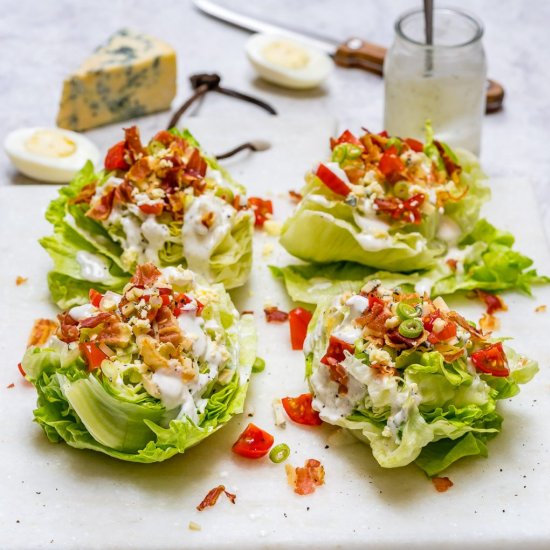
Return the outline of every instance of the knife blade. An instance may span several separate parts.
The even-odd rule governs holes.
[[[283,35],[306,43],[325,52],[333,57],[336,64],[343,67],[359,68],[382,76],[384,59],[387,50],[383,47],[363,40],[356,37],[352,37],[343,42],[336,39],[286,25],[284,26],[255,17],[247,15],[219,5],[210,0],[193,0],[194,5],[201,11],[211,17],[234,26],[248,31]],[[486,113],[492,113],[501,109],[504,97],[504,88],[498,83],[489,79],[487,83],[487,90]]]

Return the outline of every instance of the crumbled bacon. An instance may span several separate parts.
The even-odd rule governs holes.
[[[507,311],[508,307],[507,306],[501,297],[495,294],[488,293],[480,289],[476,289],[475,291],[478,298],[483,301],[486,305],[486,311],[488,315],[492,315],[494,313],[498,311]]]
[[[276,323],[280,323],[284,322],[288,320],[288,313],[280,310],[275,306],[271,306],[273,307],[264,308],[265,317],[267,322],[271,323],[275,322]]]
[[[446,313],[447,319],[454,322],[460,326],[460,327],[469,332],[473,340],[482,341],[486,341],[487,337],[484,333],[473,326],[463,317],[455,311],[450,311]]]
[[[465,354],[465,348],[458,347],[445,343],[439,343],[434,346],[435,351],[439,352],[447,363],[451,363],[461,357]]]
[[[318,487],[324,484],[325,471],[320,461],[313,459],[309,459],[305,462],[304,467],[298,467],[294,468],[290,465],[286,465],[287,480],[297,494],[302,495],[312,494],[316,489]]]
[[[294,202],[298,202],[302,200],[303,196],[300,193],[293,190],[289,190],[289,192],[288,192],[290,197]]]
[[[543,313],[547,311],[547,306],[543,304],[544,305],[540,305],[535,308],[535,312],[538,313]]]
[[[129,327],[119,319],[116,315],[112,315],[109,319],[106,319],[100,332],[97,336],[97,342],[101,343],[102,342],[107,345],[118,347],[126,347],[129,343],[131,336],[131,331]]]
[[[124,129],[125,133],[125,145],[127,150],[130,154],[132,162],[138,159],[146,153],[146,152],[141,142],[139,130],[136,126],[129,127],[131,128]]]
[[[113,204],[125,204],[133,202],[132,191],[133,189],[131,185],[126,179],[118,185],[115,190]]]
[[[440,156],[443,161],[447,173],[452,179],[454,175],[456,179],[460,174],[462,170],[462,167],[454,162],[447,153],[442,145],[439,141],[435,140],[434,143],[439,152]]]
[[[137,265],[136,272],[130,280],[130,283],[136,286],[141,288],[145,287],[152,286],[159,277],[160,277],[161,273],[155,265],[151,263],[146,263],[138,266]]]
[[[343,366],[336,359],[332,357],[328,357],[325,364],[327,365],[329,372],[330,379],[335,382],[339,384],[338,393],[341,394],[347,394],[348,390],[348,377],[347,372]]]
[[[89,204],[95,193],[96,189],[96,182],[92,182],[83,186],[75,197],[69,200],[69,204],[77,204],[84,203]]]
[[[454,485],[452,481],[447,477],[433,477],[432,480],[431,480],[437,492],[445,492]]]
[[[100,312],[99,314],[81,320],[79,324],[81,328],[95,328],[100,324],[106,322],[112,318],[117,318],[114,314],[107,312]]]
[[[456,272],[458,263],[459,262],[455,259],[448,258],[446,261],[447,264],[453,272]]]
[[[479,325],[483,332],[488,333],[493,332],[500,328],[500,320],[493,315],[488,313],[484,313],[479,321]]]
[[[71,317],[68,312],[64,312],[57,315],[59,325],[56,332],[57,337],[62,341],[66,343],[77,341],[79,337],[78,321]]]
[[[7,389],[11,389],[15,387],[15,384],[13,383],[11,383],[6,386]]]
[[[386,345],[395,349],[403,349],[416,347],[420,345],[428,339],[429,333],[427,330],[424,330],[422,334],[418,337],[414,339],[408,338],[400,334],[398,330],[394,329],[385,334],[384,338]]]
[[[399,371],[395,368],[388,365],[383,364],[379,363],[373,363],[369,366],[374,369],[375,369],[384,375],[396,376],[398,372]]]
[[[183,342],[183,335],[180,327],[175,317],[169,307],[164,305],[157,311],[156,320],[158,327],[158,335],[160,342],[164,343],[168,342],[177,347]]]
[[[236,495],[231,493],[227,492],[224,485],[220,485],[210,490],[206,496],[202,501],[196,508],[199,512],[210,506],[214,506],[218,500],[223,491],[231,503],[235,504],[236,499]]]
[[[207,212],[202,215],[201,219],[201,223],[205,228],[210,229],[214,223],[215,219],[215,213],[213,212]]]
[[[16,279],[15,284],[16,282],[16,286],[20,286],[27,282],[29,278],[21,276],[17,276]]]
[[[153,172],[150,162],[149,157],[143,157],[133,163],[126,175],[127,181],[134,183],[138,185],[146,180]]]
[[[115,188],[112,188],[104,194],[94,200],[90,208],[86,213],[86,216],[91,218],[95,220],[106,220],[109,216],[112,210],[115,193]]]
[[[45,344],[56,330],[58,325],[55,321],[48,319],[37,319],[34,323],[30,334],[27,343],[27,347],[34,346],[41,346]]]
[[[204,177],[206,173],[207,169],[207,163],[202,157],[199,150],[197,148],[193,148],[191,155],[188,160],[186,165],[187,171],[195,171],[200,177]]]
[[[376,298],[373,302],[371,299],[368,310],[361,315],[356,321],[356,324],[367,329],[369,335],[377,337],[384,337],[386,330],[386,320],[390,318],[391,314],[380,299]]]

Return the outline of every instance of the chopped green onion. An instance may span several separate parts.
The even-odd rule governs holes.
[[[397,149],[398,155],[401,151],[402,146],[402,142],[399,138],[395,137],[391,137],[386,143],[386,150],[393,146]]]
[[[344,161],[347,155],[347,149],[346,144],[338,144],[334,149],[332,155],[332,161],[337,163],[340,164]]]
[[[419,317],[420,313],[418,309],[417,309],[411,305],[404,302],[399,302],[396,309],[396,313],[401,320],[413,319],[414,318]]]
[[[285,461],[289,457],[290,453],[290,447],[286,444],[282,443],[277,445],[270,450],[269,456],[270,460],[275,463],[280,463]]]
[[[401,335],[406,338],[415,338],[421,335],[424,329],[423,324],[421,320],[417,318],[411,318],[403,321],[399,326],[398,330]]]
[[[363,151],[362,148],[356,145],[352,144],[347,144],[347,157],[351,159],[356,159],[360,157]]]
[[[409,198],[409,183],[405,181],[399,181],[394,185],[393,190],[395,196],[401,199],[405,199]]]
[[[252,367],[252,372],[254,373],[258,373],[262,372],[265,368],[265,360],[259,357],[257,357]]]

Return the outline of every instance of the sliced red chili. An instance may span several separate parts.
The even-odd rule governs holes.
[[[258,197],[250,197],[248,200],[248,206],[253,210],[255,217],[255,227],[263,227],[264,223],[273,216],[273,206],[271,200],[265,200]]]
[[[348,185],[331,170],[328,167],[321,163],[318,168],[316,172],[316,176],[330,189],[335,193],[343,196],[347,196],[351,191]]]
[[[508,366],[508,361],[501,342],[497,342],[481,350],[475,352],[471,354],[471,360],[477,370],[498,377],[505,377],[510,374],[510,370]]]
[[[124,140],[119,142],[114,145],[109,149],[105,158],[104,165],[106,170],[110,171],[117,170],[127,170],[129,166],[124,157],[125,157],[126,149],[125,142]]]
[[[251,422],[242,433],[232,447],[233,452],[243,457],[256,459],[265,456],[269,451],[274,442],[273,436],[252,423]]]
[[[403,221],[407,223],[419,224],[422,220],[420,209],[425,199],[425,195],[420,193],[404,201],[396,197],[388,197],[381,199],[377,198],[374,202],[377,210],[389,216],[393,219]]]
[[[298,307],[290,311],[288,315],[290,328],[291,345],[293,350],[302,350],[305,338],[306,338],[308,325],[312,318],[312,313],[304,308]]]
[[[322,424],[322,421],[319,416],[319,413],[312,408],[312,394],[310,393],[300,394],[298,397],[286,397],[281,400],[286,413],[291,420],[299,424],[313,426]]]

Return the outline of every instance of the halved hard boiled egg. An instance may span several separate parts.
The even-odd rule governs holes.
[[[299,41],[281,35],[269,34],[255,34],[247,41],[246,48],[247,57],[260,76],[266,80],[284,87],[295,89],[304,89],[313,88],[324,82],[333,69],[334,64],[331,58],[323,52]]]
[[[5,151],[13,164],[22,174],[39,181],[54,183],[68,183],[89,159],[94,165],[99,161],[100,155],[98,148],[87,137],[74,132],[57,128],[36,128],[24,128],[13,131],[6,138],[4,144]]]

